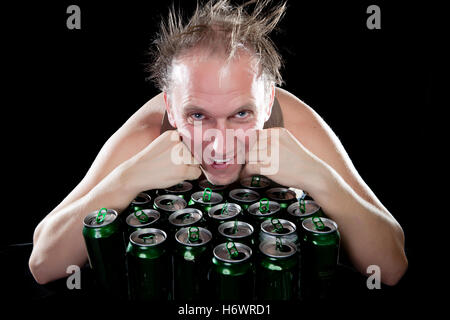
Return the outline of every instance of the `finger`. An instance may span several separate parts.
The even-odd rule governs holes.
[[[186,180],[194,180],[198,179],[201,175],[202,173],[202,169],[201,171],[200,166],[189,166],[186,176]]]

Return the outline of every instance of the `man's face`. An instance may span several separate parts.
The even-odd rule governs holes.
[[[243,154],[248,147],[248,140],[243,133],[250,129],[262,129],[270,114],[273,98],[272,93],[265,93],[264,81],[258,75],[257,67],[254,58],[244,52],[227,64],[224,58],[216,55],[208,56],[199,49],[174,61],[173,66],[171,87],[165,97],[169,120],[172,126],[176,127],[192,154],[201,164],[209,181],[217,185],[229,184],[238,178],[243,165],[241,159],[246,159]]]

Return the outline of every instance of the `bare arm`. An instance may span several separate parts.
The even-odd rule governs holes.
[[[102,207],[114,209],[120,213],[129,204],[139,191],[158,187],[150,183],[157,183],[159,179],[146,177],[140,178],[144,174],[135,172],[135,168],[147,169],[141,162],[148,163],[153,154],[157,165],[167,165],[167,160],[158,158],[165,154],[169,147],[177,142],[171,142],[167,134],[163,137],[158,137],[161,120],[159,95],[151,100],[125,123],[104,145],[85,177],[75,189],[50,213],[39,223],[35,230],[33,240],[34,246],[29,262],[30,271],[39,283],[46,283],[66,275],[66,270],[69,265],[81,265],[86,262],[87,254],[82,236],[82,221],[87,214]],[[180,180],[186,172],[178,172]],[[167,177],[160,177],[162,179],[170,181]],[[166,139],[156,143],[158,139]]]
[[[288,110],[297,116],[286,118],[286,127],[304,147],[317,157],[317,175],[312,179],[313,183],[306,188],[319,203],[330,218],[338,223],[342,238],[343,245],[346,249],[353,264],[361,273],[366,274],[366,270],[369,265],[380,265],[382,281],[386,284],[394,285],[402,276],[407,269],[407,261],[404,250],[404,236],[402,228],[392,215],[382,204],[358,173],[341,143],[329,126],[308,106],[292,95],[283,90],[278,90],[278,97],[280,101]]]

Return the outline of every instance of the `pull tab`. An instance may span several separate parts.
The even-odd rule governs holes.
[[[266,198],[262,198],[259,203],[259,211],[262,213],[267,213],[269,210],[269,200]],[[265,201],[264,203],[262,202]]]
[[[135,210],[134,215],[141,223],[145,223],[148,222],[149,218],[149,217],[140,207],[136,207],[134,208]]]
[[[104,220],[106,216],[107,212],[107,209],[105,208],[101,208],[98,212],[98,214],[96,218],[96,220],[97,224],[101,224]]]
[[[305,200],[306,194],[304,191],[302,195],[299,199],[299,209],[302,214],[304,214],[306,211],[305,204]]]
[[[317,230],[321,231],[321,230],[325,229],[325,226],[323,222],[320,217],[315,217],[311,219],[313,220],[312,221],[315,226]]]
[[[225,214],[223,213],[227,214],[228,212],[228,202],[226,201],[221,210],[221,215]]]
[[[181,218],[183,221],[190,218],[191,217],[191,213],[190,212],[186,212],[188,213],[183,214]]]
[[[212,190],[209,188],[205,188],[204,190],[203,197],[202,196],[204,202],[208,201],[209,202],[211,198]]]
[[[252,176],[251,185],[251,186],[255,187],[259,187],[260,185],[260,177],[258,176]]]
[[[232,231],[233,234],[236,234],[238,230],[238,220],[236,219],[234,223],[234,225]]]
[[[199,233],[199,228],[195,226],[193,226],[189,228],[188,233],[188,238],[190,242],[196,242],[200,240]]]
[[[272,217],[271,222],[274,228],[275,232],[279,232],[283,230],[283,226],[277,218],[273,218]]]
[[[152,234],[146,234],[148,235],[144,235],[140,238],[145,242],[143,243],[147,243],[147,241],[150,241],[150,243],[154,243],[154,235]]]
[[[283,251],[283,245],[281,237],[276,237],[276,249],[279,251]]]
[[[227,241],[226,246],[226,248],[230,256],[230,258],[236,258],[239,254],[239,253],[235,245],[234,241],[230,240],[232,241]]]

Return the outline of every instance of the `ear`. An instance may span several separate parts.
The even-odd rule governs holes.
[[[168,116],[168,120],[171,126],[175,128],[177,128],[172,111],[171,104],[169,97],[167,93],[168,92],[163,92],[163,96],[166,110]]]
[[[267,99],[266,111],[266,115],[265,122],[270,118],[274,101],[275,95],[275,85],[272,83],[270,86],[270,99]]]

